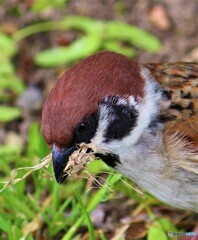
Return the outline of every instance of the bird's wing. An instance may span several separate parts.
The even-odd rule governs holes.
[[[194,172],[198,173],[198,63],[189,63],[179,62],[177,63],[146,64],[146,66],[154,75],[157,80],[162,86],[165,94],[168,100],[164,101],[162,104],[162,118],[165,123],[165,132],[170,136],[169,140],[170,144],[170,148],[178,143],[178,146],[185,148],[185,146],[191,148],[192,152],[193,152],[192,157],[188,157],[188,159],[184,164],[184,168]],[[182,145],[178,142],[182,139]]]

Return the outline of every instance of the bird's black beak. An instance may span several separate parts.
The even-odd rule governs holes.
[[[69,148],[63,147],[65,148],[58,148],[54,143],[53,147],[52,154],[53,165],[55,177],[57,182],[61,184],[62,183],[63,183],[67,176],[67,174],[63,172],[63,171],[67,164],[69,159],[69,156],[77,149],[76,146],[73,146]]]

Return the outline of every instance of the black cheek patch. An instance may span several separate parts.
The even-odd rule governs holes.
[[[129,134],[130,131],[135,127],[137,120],[138,114],[136,110],[132,107],[131,106],[119,105],[115,105],[111,106],[113,110],[112,115],[112,119],[114,120],[110,121],[110,122],[106,130],[106,132],[104,136],[105,138],[105,142],[108,142],[112,140],[117,140],[121,139]]]
[[[120,163],[120,160],[118,155],[109,153],[104,154],[100,153],[96,153],[94,154],[96,158],[100,158],[101,159],[109,166],[113,168],[115,168],[118,163]]]

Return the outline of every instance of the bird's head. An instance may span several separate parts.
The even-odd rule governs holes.
[[[65,179],[61,177],[70,155],[76,150],[77,144],[84,143],[91,143],[99,150],[95,155],[105,161],[109,166],[114,167],[119,163],[122,156],[127,148],[132,145],[137,143],[144,131],[153,120],[153,116],[156,115],[156,106],[158,99],[154,97],[157,87],[153,81],[150,73],[142,65],[119,54],[108,52],[100,52],[84,60],[63,74],[58,80],[44,104],[42,115],[42,132],[47,143],[53,147],[52,153],[54,170],[57,181],[61,182]]]

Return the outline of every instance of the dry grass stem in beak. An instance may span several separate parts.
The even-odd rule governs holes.
[[[84,143],[80,144],[77,150],[73,152],[71,156],[70,155],[69,160],[63,172],[67,175],[74,178],[80,175],[85,169],[87,165],[95,159],[95,155],[94,154],[96,151],[95,147],[91,144],[87,144]]]

